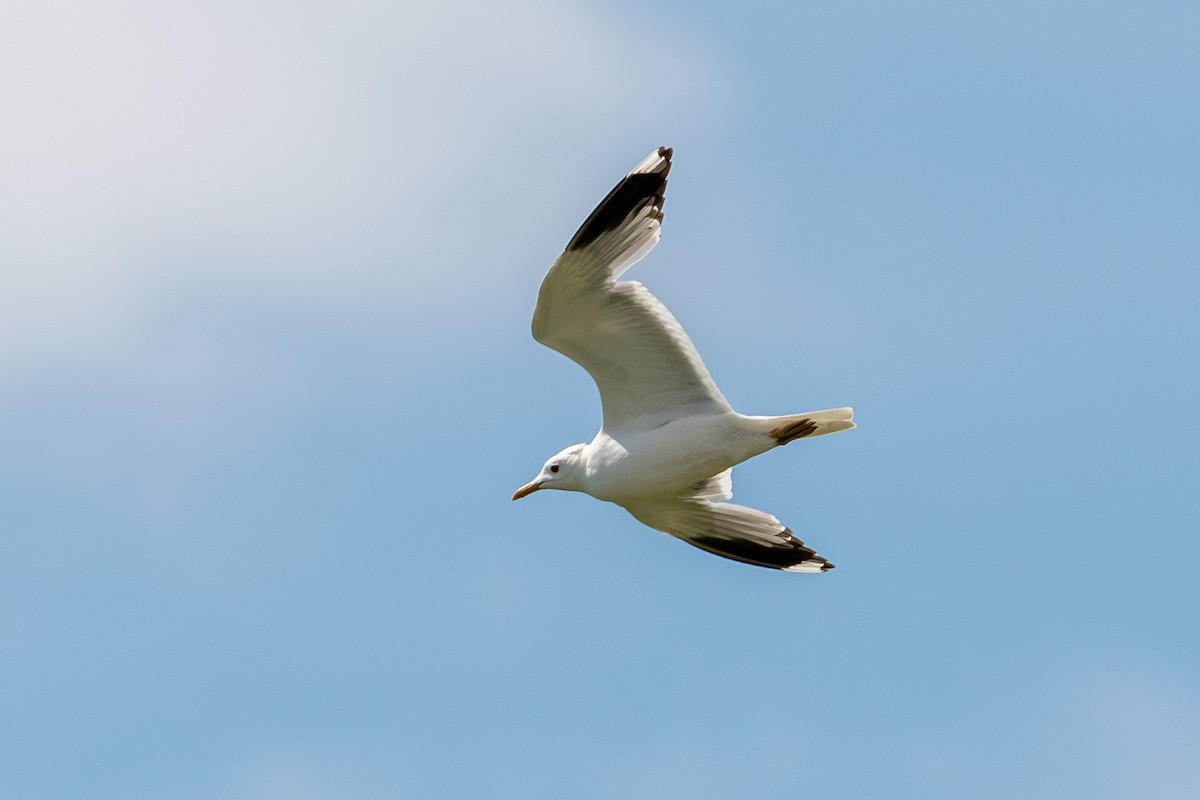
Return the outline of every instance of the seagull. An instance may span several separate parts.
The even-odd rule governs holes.
[[[728,502],[732,497],[732,466],[795,440],[855,428],[851,407],[780,416],[746,416],[735,411],[716,386],[692,341],[670,311],[639,282],[617,280],[659,242],[665,190],[674,150],[660,146],[629,172],[588,217],[550,268],[540,288],[532,322],[534,339],[580,364],[595,381],[602,400],[603,424],[591,443],[571,445],[547,460],[538,475],[513,493],[514,501],[543,489],[579,491],[620,506],[644,524],[718,556],[753,565],[791,572],[826,572],[835,566],[808,547],[772,514]]]

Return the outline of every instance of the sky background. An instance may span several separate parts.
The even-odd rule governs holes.
[[[311,800],[399,798],[1180,798],[1200,784],[1199,525],[1200,12],[1193,2],[672,3],[668,2],[175,2],[16,0],[0,13],[0,797],[34,800]],[[599,398],[583,370],[532,340],[528,327],[539,281],[567,239],[615,181],[657,145],[675,147],[662,243],[634,271],[685,324],[729,400],[744,413],[779,414],[853,404],[859,429],[774,451],[736,470],[737,501],[773,512],[839,568],[825,575],[782,574],[718,559],[641,526],[619,508],[568,492],[509,501],[549,455],[596,432]]]

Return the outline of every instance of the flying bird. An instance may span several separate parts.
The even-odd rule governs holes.
[[[835,566],[808,547],[772,514],[728,502],[732,496],[732,467],[756,455],[799,439],[855,428],[849,407],[782,416],[746,416],[735,411],[716,386],[691,340],[670,311],[639,282],[618,280],[624,272],[644,257],[659,241],[665,191],[673,150],[661,146],[639,163],[592,212],[551,267],[540,288],[532,323],[533,338],[578,363],[592,376],[602,397],[602,428],[590,443],[571,445],[548,460],[535,478],[514,492],[513,501],[543,489],[576,490],[623,507],[640,522],[711,553],[748,564],[794,572],[825,572]]]

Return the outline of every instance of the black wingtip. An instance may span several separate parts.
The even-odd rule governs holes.
[[[652,207],[654,217],[661,220],[667,176],[671,167],[672,147],[659,147],[654,153],[666,163],[646,165],[652,156],[641,162],[635,170],[624,177],[591,213],[572,238],[566,247],[568,251],[585,247],[604,233],[616,228],[633,214],[648,206]]]
[[[734,539],[717,536],[689,536],[682,539],[696,547],[729,559],[766,568],[795,572],[826,572],[835,568],[834,564],[826,561],[793,535],[789,529],[785,529],[783,538],[778,545],[768,545],[747,539]],[[804,565],[805,569],[796,569]]]

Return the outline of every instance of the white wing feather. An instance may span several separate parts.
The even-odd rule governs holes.
[[[773,515],[751,508],[731,503],[715,503],[703,498],[663,498],[625,506],[632,515],[643,523],[711,553],[742,562],[794,572],[821,572],[831,570],[834,566],[809,548]]]
[[[730,406],[715,385],[693,343],[671,312],[640,283],[615,279],[652,249],[659,239],[662,214],[662,193],[672,151],[661,147],[642,162],[601,203],[549,271],[541,286],[532,324],[534,339],[578,362],[594,378],[602,399],[604,427],[609,432],[650,430],[683,416],[731,411]]]
[[[691,487],[686,496],[713,501],[732,499],[733,494],[732,481],[732,467]]]

